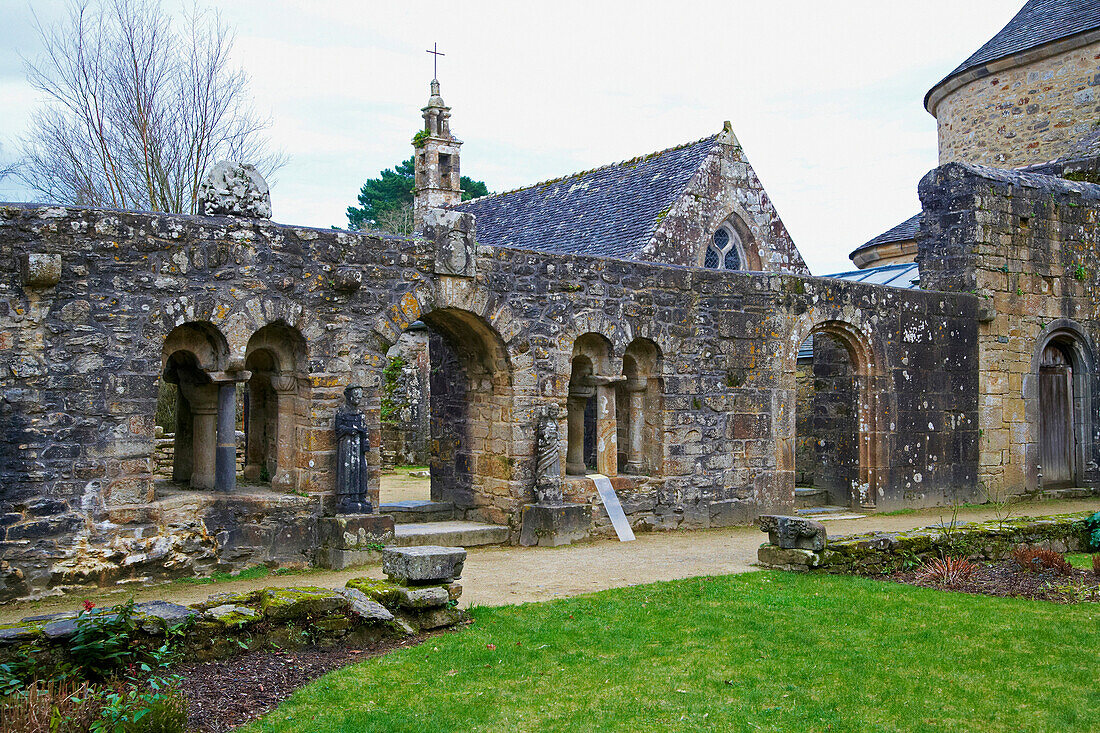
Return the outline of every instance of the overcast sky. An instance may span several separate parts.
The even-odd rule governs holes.
[[[435,41],[445,54],[438,67],[443,97],[453,109],[452,130],[462,139],[462,172],[501,191],[651,152],[715,133],[728,118],[794,240],[816,275],[851,268],[848,252],[919,210],[915,184],[936,162],[935,121],[922,107],[923,93],[998,31],[1023,4],[1022,0],[925,0],[915,3],[802,0],[620,2],[555,0],[551,2],[372,2],[344,0],[237,0],[211,3],[236,30],[235,61],[250,74],[256,108],[272,118],[271,140],[290,157],[271,188],[274,220],[316,226],[346,226],[345,211],[365,179],[409,156],[432,74],[430,47]],[[29,1],[0,0],[0,164],[17,156],[19,140],[31,127],[39,101],[25,82],[21,56],[33,58],[40,52]],[[62,0],[33,0],[34,10],[46,24],[63,15]],[[0,182],[0,200],[25,200],[33,196],[11,179]]]

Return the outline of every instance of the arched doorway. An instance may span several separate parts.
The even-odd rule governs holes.
[[[1092,425],[1094,409],[1092,402],[1092,353],[1076,325],[1064,321],[1048,336],[1040,341],[1036,362],[1037,392],[1031,392],[1035,399],[1032,424],[1038,426],[1036,463],[1039,488],[1064,488],[1082,483],[1085,468],[1093,459]]]
[[[245,455],[244,476],[249,481],[269,484],[274,488],[293,491],[298,485],[297,455],[298,451],[297,427],[302,409],[301,391],[306,381],[300,367],[307,361],[305,340],[296,329],[280,322],[261,327],[250,339],[246,348],[245,366],[250,375],[245,385],[245,407],[243,411],[245,434]]]
[[[790,392],[794,397],[795,414],[790,422],[793,434],[781,448],[780,465],[789,467],[792,479],[796,480],[795,496],[805,507],[824,506],[870,509],[875,506],[880,486],[880,460],[879,389],[872,352],[859,330],[851,324],[839,321],[827,321],[813,326],[802,340],[801,358],[797,357],[790,371]]]

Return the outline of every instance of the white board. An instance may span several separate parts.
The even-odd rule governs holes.
[[[587,477],[593,480],[619,539],[624,542],[635,540],[635,536],[623,510],[619,500],[608,477],[601,474],[588,474]]]

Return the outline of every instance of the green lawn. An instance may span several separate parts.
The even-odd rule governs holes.
[[[475,625],[417,646],[336,671],[308,685],[247,731],[355,732],[372,731],[648,731],[681,730],[748,731],[1082,731],[1100,729],[1100,608],[969,596],[854,578],[764,572],[639,586],[549,603],[475,610]]]

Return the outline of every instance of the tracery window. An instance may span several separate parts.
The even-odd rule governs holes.
[[[715,232],[705,254],[704,266],[711,269],[742,270],[744,261],[741,239],[737,232],[727,224],[723,224]]]

